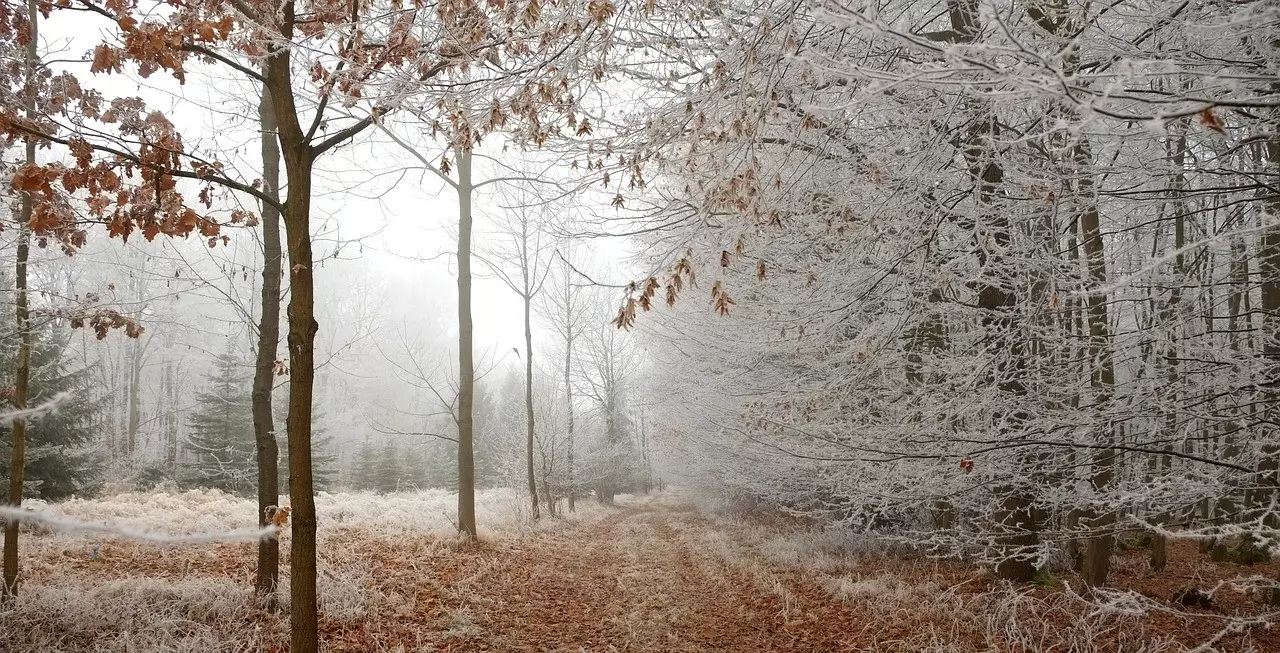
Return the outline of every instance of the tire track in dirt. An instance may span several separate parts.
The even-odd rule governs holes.
[[[618,514],[596,523],[535,536],[518,542],[501,544],[486,561],[468,560],[478,572],[465,588],[455,590],[475,621],[476,632],[462,637],[446,637],[442,643],[445,650],[472,651],[479,650],[550,653],[610,650],[610,644],[623,639],[615,617],[621,610],[617,568],[612,541],[615,525],[624,515]]]
[[[682,576],[693,609],[689,626],[681,635],[698,646],[689,650],[746,651],[856,651],[849,640],[852,633],[845,625],[856,621],[846,607],[822,593],[813,595],[800,579],[767,571],[750,557],[742,557],[730,562],[707,544],[708,535],[724,535],[714,530],[715,526],[692,510],[659,513],[651,528],[662,544],[657,550],[674,553],[674,560],[663,567]],[[803,608],[795,602],[801,593],[808,597]],[[751,566],[764,573],[762,578],[746,569]]]
[[[480,572],[469,585],[465,608],[479,631],[439,642],[445,649],[593,653],[608,651],[673,652],[853,651],[851,625],[857,621],[843,604],[814,592],[812,587],[790,589],[790,584],[804,581],[780,576],[764,582],[702,546],[696,533],[716,527],[692,512],[673,507],[631,507],[596,523],[539,536],[498,548],[489,562],[474,558],[466,564]],[[806,611],[791,605],[793,594],[805,596]]]

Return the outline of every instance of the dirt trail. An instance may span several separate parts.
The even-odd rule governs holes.
[[[593,653],[609,651],[727,651],[851,651],[858,621],[849,610],[804,579],[769,567],[750,552],[738,547],[695,511],[677,506],[627,507],[602,521],[493,547],[470,557],[464,554],[462,568],[453,570],[450,597],[435,604],[436,620],[445,631],[436,645],[446,650],[475,650]]]

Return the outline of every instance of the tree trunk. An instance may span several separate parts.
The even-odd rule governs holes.
[[[132,343],[132,353],[130,357],[130,369],[125,449],[126,453],[126,463],[132,468],[137,449],[137,438],[140,427],[141,417],[141,380],[144,356],[143,341],[139,338]],[[140,280],[137,288],[142,289],[142,284]],[[140,311],[137,316],[142,316]]]
[[[1277,395],[1277,386],[1280,382],[1280,226],[1273,224],[1262,233],[1259,245],[1259,272],[1261,277],[1262,351],[1265,368],[1262,384],[1265,398],[1264,425],[1259,436],[1262,443],[1258,467],[1258,490],[1254,492],[1251,508],[1258,512],[1265,511],[1264,522],[1270,529],[1280,527],[1280,521],[1274,510],[1268,510],[1280,488],[1280,438],[1272,425],[1276,423],[1275,409],[1280,399]],[[1280,171],[1280,138],[1273,135],[1266,143],[1266,156],[1273,175]],[[1268,189],[1262,192],[1270,194],[1265,203],[1273,221],[1280,217],[1280,195]],[[1270,601],[1273,605],[1280,605],[1280,587],[1272,590]]]
[[[534,520],[539,519],[539,502],[535,477],[534,460],[535,420],[533,393],[533,360],[530,306],[531,302],[527,250],[527,233],[523,243],[525,256],[522,262],[524,281],[524,329],[526,352],[526,382],[525,387],[527,434],[526,440],[527,478],[531,498],[532,516]]]
[[[986,278],[978,293],[978,305],[984,312],[982,324],[989,334],[988,351],[996,359],[987,382],[995,384],[1001,395],[1013,401],[1026,395],[1024,345],[1015,329],[1016,294],[1006,288],[1007,264],[1002,253],[1010,242],[1008,221],[993,205],[997,189],[1003,182],[1003,169],[989,158],[992,150],[986,142],[994,130],[992,123],[978,126],[966,148],[966,155],[979,180],[977,201],[979,216],[975,239],[979,246],[979,258]],[[1025,583],[1034,577],[1035,567],[1029,553],[1038,543],[1037,525],[1033,514],[1034,496],[1029,488],[1009,485],[995,489],[1003,497],[995,519],[1001,532],[997,542],[1004,551],[1002,560],[997,566],[997,572],[1002,578]],[[1005,434],[1013,434],[1026,419],[1023,407],[1015,405],[1011,412],[993,413],[993,423]],[[990,249],[982,243],[992,243]]]
[[[961,151],[976,182],[974,236],[982,277],[977,286],[978,306],[982,310],[981,324],[988,336],[986,350],[993,358],[992,371],[985,381],[995,386],[1003,398],[1013,401],[1026,395],[1024,343],[1014,328],[1018,297],[1010,288],[1015,286],[1005,252],[1011,240],[1007,215],[994,205],[998,191],[1004,180],[1004,170],[994,159],[997,122],[989,110],[980,110],[961,142]],[[1039,540],[1033,513],[1034,497],[1030,488],[1011,483],[994,489],[1001,502],[995,513],[996,539],[1002,558],[996,569],[1000,577],[1021,582],[1032,580],[1035,572],[1034,564],[1028,556]],[[975,44],[981,34],[979,9],[977,0],[947,0],[951,37],[956,43]],[[1011,412],[995,412],[991,423],[1004,435],[1014,434],[1026,417],[1023,408],[1015,404]]]
[[[596,481],[596,495],[597,503],[605,505],[613,505],[617,491],[617,484],[609,474],[618,469],[618,445],[620,437],[617,430],[616,400],[614,393],[614,380],[611,374],[606,379],[607,386],[605,392],[606,439],[609,447],[609,464],[606,468],[606,472],[598,477]]]
[[[471,175],[471,151],[457,152],[459,216],[457,261],[458,269],[459,375],[458,422],[458,526],[460,533],[470,540],[477,539],[475,507],[475,479],[473,437],[473,412],[475,384],[471,306],[471,234],[472,226],[471,203],[473,189]]]
[[[32,338],[28,300],[28,262],[30,250],[30,231],[28,226],[34,211],[34,199],[30,193],[23,193],[21,201],[15,268],[15,324],[19,339],[15,366],[13,406],[16,411],[26,409],[28,403]],[[20,416],[12,420],[11,432],[12,436],[8,504],[16,509],[22,507],[27,426],[26,418]],[[16,599],[19,583],[19,563],[18,548],[19,520],[6,520],[4,530],[3,569],[3,586],[0,590],[0,604],[7,604]],[[28,0],[28,19],[30,23],[30,40],[26,48],[25,74],[27,83],[25,90],[26,110],[29,118],[35,120],[35,80],[38,62],[38,25],[37,6],[34,0]],[[25,148],[25,160],[28,165],[35,163],[36,140],[28,138]]]
[[[547,508],[547,515],[554,518],[556,514],[555,494],[553,488],[549,472],[545,472],[542,480],[543,498]]]
[[[272,522],[279,503],[278,450],[272,412],[272,399],[279,334],[279,314],[281,299],[281,248],[279,228],[280,215],[276,207],[263,202],[261,221],[263,244],[263,278],[255,373],[252,388],[252,411],[256,446],[258,481],[258,522],[263,528]],[[264,194],[279,200],[279,167],[280,153],[276,133],[276,120],[269,91],[264,87],[259,107]],[[279,570],[279,541],[275,537],[259,540],[255,589],[270,610],[275,610],[278,605],[276,594]]]
[[[640,410],[640,418],[639,431],[641,452],[641,456],[644,467],[644,475],[642,483],[642,493],[648,495],[652,490],[652,470],[649,440],[643,406]]]
[[[289,408],[287,422],[292,532],[290,560],[291,653],[315,653],[318,648],[316,573],[316,522],[311,459],[311,416],[314,375],[314,339],[319,327],[314,318],[314,280],[309,218],[311,179],[314,154],[298,121],[292,86],[290,53],[271,45],[267,61],[267,84],[276,120],[288,187],[283,216],[288,250],[290,278],[290,299],[288,307],[288,348],[290,359]],[[295,5],[288,1],[283,6],[282,34],[286,40],[292,38]]]
[[[1170,295],[1165,311],[1165,320],[1170,324],[1168,344],[1165,355],[1165,370],[1170,396],[1164,398],[1169,405],[1178,405],[1176,390],[1179,377],[1180,356],[1177,330],[1173,325],[1180,322],[1182,290],[1181,285],[1187,274],[1186,258],[1181,250],[1186,244],[1186,208],[1183,198],[1187,183],[1184,167],[1187,145],[1185,133],[1173,141],[1174,152],[1169,153],[1173,168],[1180,172],[1175,176],[1171,190],[1172,208],[1174,215],[1174,270],[1175,280],[1170,289]],[[1156,532],[1153,536],[1149,566],[1156,571],[1162,571],[1167,565],[1167,536]],[[1170,409],[1165,416],[1165,437],[1171,441],[1177,428],[1177,415],[1175,410]],[[1161,457],[1157,463],[1166,474],[1172,466],[1171,456],[1166,455]],[[1155,516],[1156,525],[1165,525],[1169,520],[1169,514]],[[1165,450],[1172,452],[1172,444],[1167,444]]]
[[[573,338],[573,328],[572,323],[573,317],[570,282],[567,273],[565,277],[566,301],[566,346],[564,372],[564,380],[566,388],[567,426],[567,470],[568,492],[568,509],[571,514],[575,511],[575,502],[577,487],[575,478],[574,461],[574,420],[573,397],[571,377]]]
[[[311,420],[314,367],[314,338],[319,326],[314,318],[314,292],[309,224],[309,192],[311,165],[309,155],[292,163],[299,174],[289,174],[289,190],[284,218],[291,274],[290,287],[288,348],[290,353],[289,409],[287,420],[287,437],[292,533],[290,566],[292,653],[314,653],[317,649],[316,564],[316,518],[313,491],[311,448]],[[285,157],[287,168],[290,155],[286,148]]]
[[[1088,274],[1087,318],[1089,331],[1088,357],[1092,364],[1091,385],[1094,391],[1095,415],[1107,409],[1115,382],[1114,366],[1112,360],[1107,307],[1107,293],[1100,291],[1107,281],[1104,245],[1101,232],[1099,212],[1092,196],[1091,155],[1087,141],[1081,140],[1075,145],[1073,155],[1080,177],[1077,192],[1089,205],[1079,216],[1082,235],[1082,246]],[[1085,583],[1091,588],[1105,585],[1115,540],[1109,532],[1116,518],[1115,512],[1108,512],[1090,519],[1090,527],[1107,531],[1090,538],[1085,551],[1085,562],[1082,570]],[[1092,463],[1092,484],[1095,492],[1102,492],[1112,481],[1115,474],[1117,451],[1111,447],[1115,445],[1115,434],[1108,420],[1104,420],[1095,436],[1095,443],[1104,447],[1095,450]]]
[[[166,407],[163,422],[165,437],[165,466],[171,477],[176,478],[178,471],[178,441],[177,418],[178,408],[177,401],[178,393],[174,376],[174,364],[171,360],[165,363],[164,376],[164,383],[165,387],[164,398]]]

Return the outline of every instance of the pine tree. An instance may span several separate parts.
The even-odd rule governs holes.
[[[312,470],[313,488],[315,492],[328,491],[333,487],[338,471],[337,457],[332,436],[328,434],[325,417],[318,405],[313,407],[312,420]],[[281,492],[287,493],[289,486],[288,443],[282,428],[277,428],[277,439],[279,455],[279,475]],[[276,424],[284,424],[288,406],[286,394],[286,400],[273,402],[273,407],[281,411]]]
[[[362,445],[356,456],[354,470],[351,476],[351,483],[352,489],[366,491],[376,489],[376,461],[377,452],[367,439]]]
[[[399,450],[394,441],[388,440],[384,444],[377,459],[374,485],[378,491],[384,493],[397,491],[400,487],[400,483],[403,471],[399,455]]]
[[[476,387],[474,449],[475,481],[478,488],[494,487],[503,483],[497,461],[497,440],[501,427],[501,408],[499,398],[495,390],[486,382]],[[457,491],[456,473],[447,476],[446,486],[452,491]],[[452,447],[444,447],[442,452],[445,456],[456,455]]]
[[[188,484],[219,489],[242,496],[250,496],[255,492],[257,476],[256,467],[256,448],[252,422],[250,384],[247,372],[249,367],[231,353],[224,353],[217,356],[208,389],[195,395],[199,407],[187,418],[191,433],[187,436],[187,448],[195,458],[185,464],[184,482]]]
[[[402,480],[401,485],[403,489],[421,489],[429,486],[428,472],[426,458],[423,453],[425,443],[418,441],[408,443],[404,451],[401,469]]]
[[[71,496],[92,493],[97,487],[101,458],[92,443],[94,436],[93,415],[101,406],[101,398],[92,392],[88,378],[90,368],[80,368],[68,371],[68,362],[64,356],[69,340],[68,331],[60,325],[46,322],[36,325],[35,342],[31,357],[30,405],[38,405],[64,392],[70,396],[55,411],[30,421],[27,436],[27,458],[24,488],[24,495],[45,500],[57,500]],[[2,338],[0,342],[0,361],[5,379],[12,379],[17,338]],[[0,422],[0,450],[7,452],[12,444],[9,424]],[[12,332],[12,309],[5,308],[1,312],[6,319],[0,319],[0,332]],[[7,478],[9,473],[9,458],[0,455],[0,474]]]
[[[434,439],[426,444],[425,479],[424,485],[428,487],[444,488],[452,492],[458,492],[457,473],[457,454],[455,442],[442,439]],[[477,487],[482,487],[479,474],[477,472]],[[475,458],[478,464],[481,459],[478,449]]]

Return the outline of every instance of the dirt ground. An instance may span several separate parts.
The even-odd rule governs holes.
[[[405,558],[389,550],[379,557],[374,582],[406,597],[399,621],[325,630],[333,651],[364,651],[375,638],[379,650],[507,651],[561,653],[636,652],[895,651],[1188,651],[1204,643],[1219,651],[1280,651],[1280,629],[1257,626],[1223,634],[1224,613],[1255,614],[1266,611],[1259,603],[1222,591],[1214,608],[1196,612],[1168,602],[1165,589],[1213,576],[1212,566],[1199,565],[1193,544],[1175,549],[1173,567],[1162,575],[1138,573],[1139,552],[1117,560],[1117,580],[1160,604],[1145,616],[1101,613],[1059,582],[1055,588],[1003,588],[983,571],[967,565],[942,565],[921,560],[892,562],[881,556],[814,565],[801,553],[793,561],[768,550],[772,529],[710,518],[685,504],[661,502],[625,507],[603,520],[517,541],[488,543],[418,561],[411,574],[403,568]]]
[[[326,628],[326,638],[334,650],[367,650],[371,636],[388,649],[429,645],[443,651],[581,652],[628,651],[860,651],[850,636],[858,617],[853,610],[796,574],[779,574],[769,580],[780,585],[763,587],[749,572],[736,568],[699,539],[711,526],[689,507],[627,507],[600,521],[514,542],[485,543],[417,562],[414,574],[405,576],[402,559],[391,550],[379,556],[374,582],[407,598],[398,628]],[[430,582],[414,583],[425,576]]]

